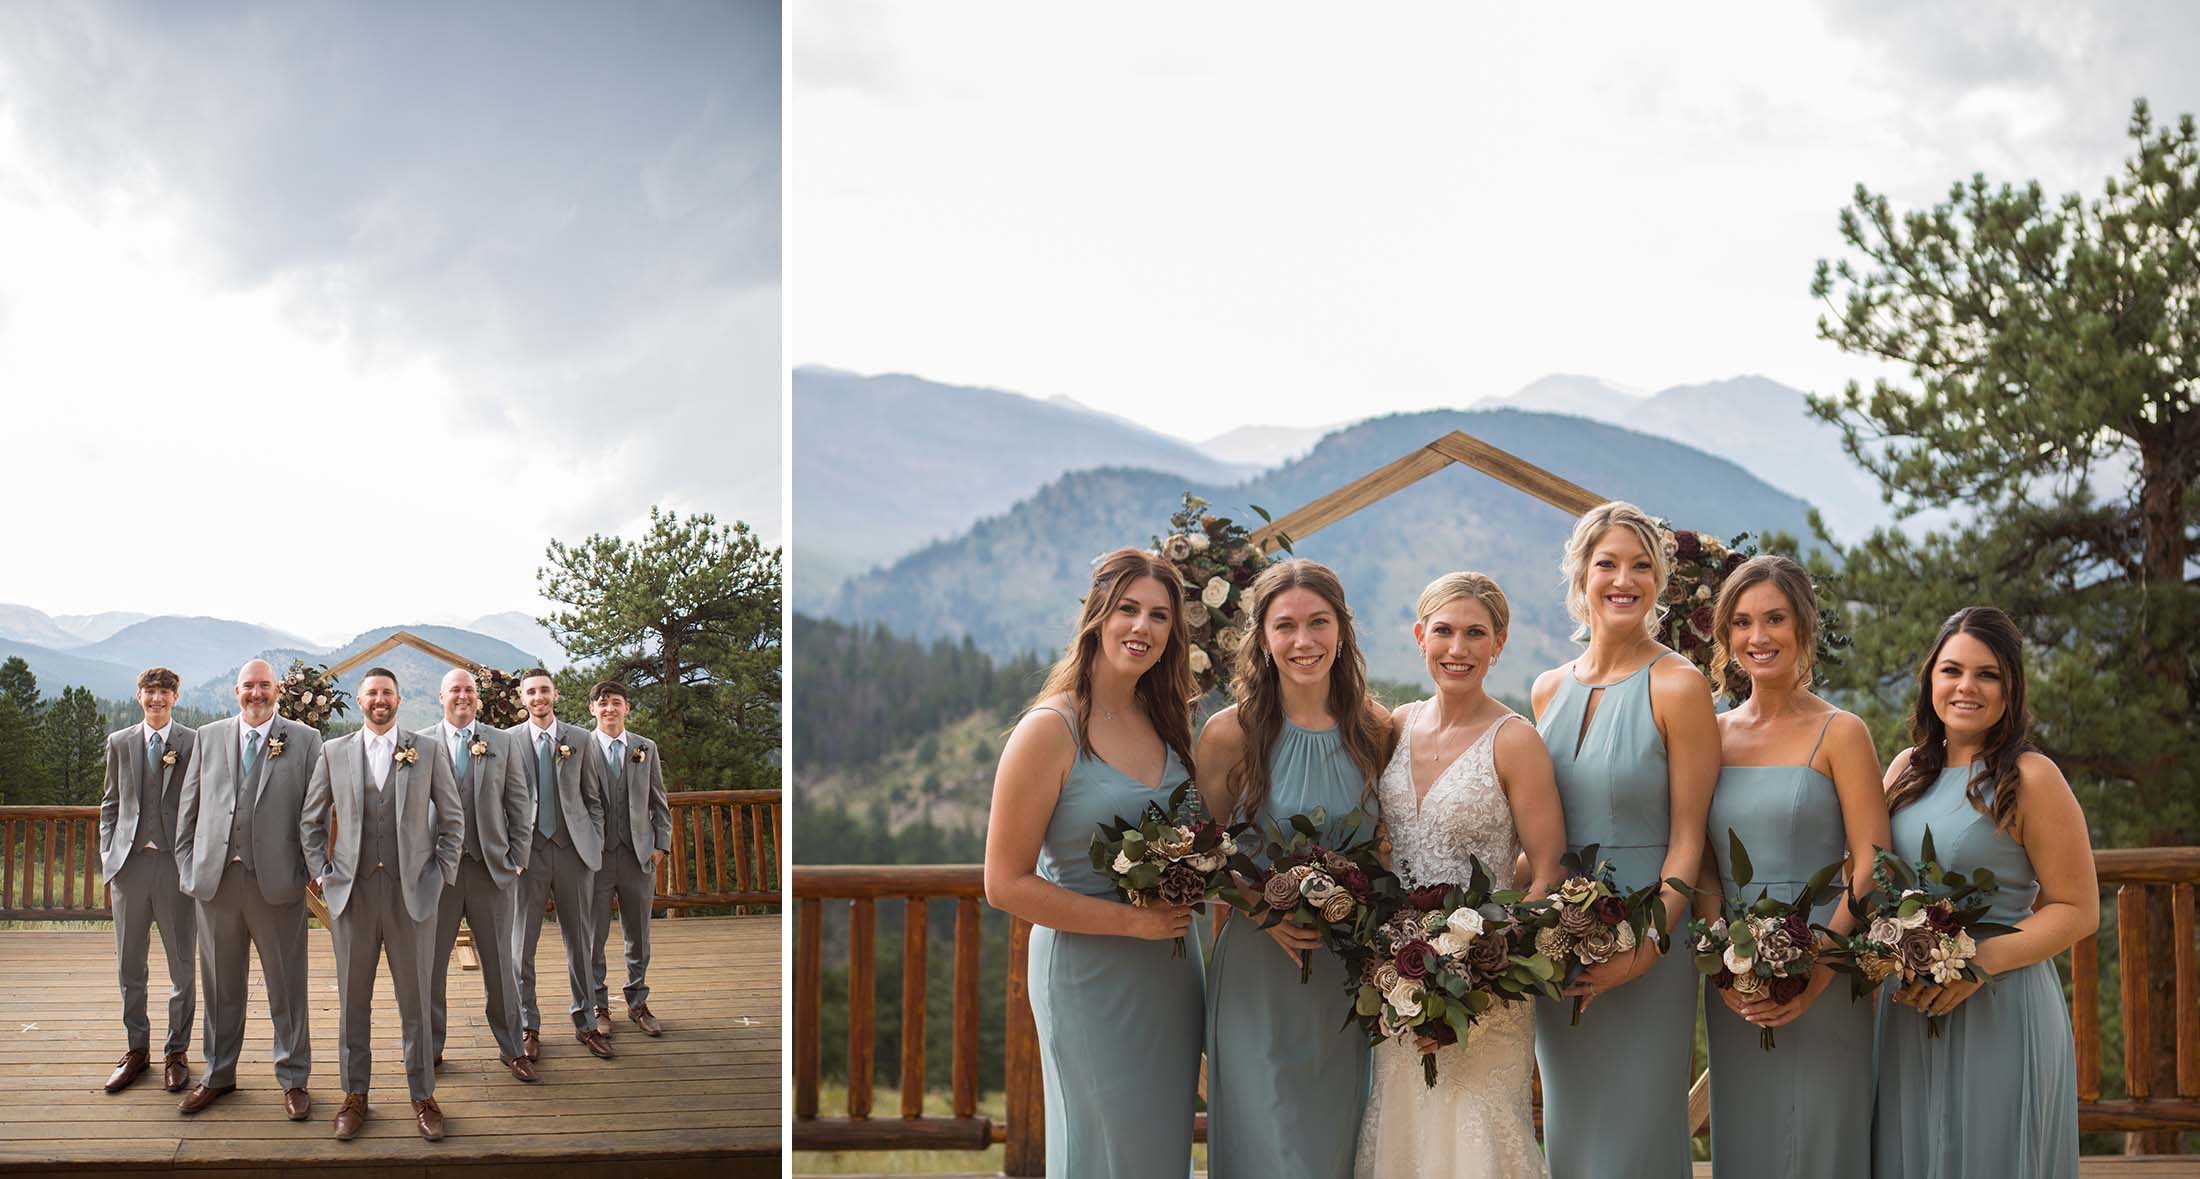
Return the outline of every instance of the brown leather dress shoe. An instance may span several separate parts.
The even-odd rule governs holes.
[[[576,1037],[592,1054],[601,1059],[612,1059],[614,1053],[607,1038],[592,1028],[577,1031]]]
[[[524,1058],[531,1062],[539,1060],[540,1056],[540,1039],[539,1030],[534,1028],[523,1028],[522,1033],[522,1049]]]
[[[340,1141],[349,1141],[360,1132],[368,1112],[368,1102],[366,1093],[346,1093],[334,1120],[334,1137]]]
[[[147,1051],[133,1049],[126,1051],[105,1083],[105,1090],[109,1093],[119,1092],[134,1082],[148,1067],[149,1059]]]
[[[525,1056],[514,1058],[500,1058],[500,1064],[508,1068],[514,1077],[523,1082],[533,1083],[539,1079],[539,1075],[532,1064]]]
[[[189,1082],[188,1057],[186,1052],[169,1053],[164,1059],[163,1074],[163,1084],[166,1091],[173,1093],[182,1091]]]
[[[629,1018],[647,1035],[653,1037],[662,1036],[662,1025],[650,1011],[645,1003],[629,1007]]]
[[[284,1105],[289,1121],[303,1121],[309,1116],[312,1102],[310,1094],[307,1089],[301,1087],[284,1090]]]
[[[594,1024],[595,1030],[598,1034],[607,1038],[612,1034],[613,1026],[608,1007],[595,1007],[594,1012]]]
[[[202,1082],[189,1090],[178,1106],[179,1112],[186,1115],[196,1114],[211,1105],[218,1099],[234,1091],[234,1085],[217,1088],[211,1088]]]
[[[437,1141],[444,1137],[445,1129],[444,1115],[434,1100],[430,1098],[412,1102],[419,1131],[424,1140]]]

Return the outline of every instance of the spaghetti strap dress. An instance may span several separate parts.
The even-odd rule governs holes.
[[[1044,1081],[1046,1174],[1054,1179],[1143,1179],[1188,1175],[1205,1009],[1199,939],[1188,936],[1185,957],[1173,957],[1174,941],[1066,932],[1034,925],[1028,944],[1028,983]],[[1089,847],[1101,824],[1119,816],[1136,822],[1149,802],[1160,803],[1190,774],[1171,750],[1159,787],[1149,787],[1081,748],[1049,820],[1037,863],[1041,878],[1090,897],[1114,899],[1112,884],[1090,865]]]
[[[1536,1056],[1542,1084],[1545,1149],[1553,1179],[1689,1179],[1692,1169],[1687,1105],[1699,977],[1687,953],[1669,952],[1645,974],[1595,999],[1577,1027],[1570,1024],[1573,999],[1536,999]],[[1597,843],[1622,890],[1633,890],[1661,877],[1669,840],[1670,801],[1667,754],[1651,710],[1651,661],[1629,675],[1605,685],[1582,684],[1569,665],[1537,725],[1553,760],[1570,851]],[[1584,732],[1583,719],[1590,699],[1601,687],[1602,696]]]
[[[1207,1081],[1209,1120],[1209,1174],[1216,1179],[1344,1179],[1352,1173],[1356,1143],[1370,1080],[1370,1048],[1364,1032],[1344,1019],[1345,970],[1341,959],[1325,948],[1313,949],[1311,977],[1302,985],[1299,967],[1257,922],[1238,916],[1224,923],[1208,969]],[[1246,850],[1264,863],[1267,832],[1319,807],[1328,814],[1322,845],[1338,848],[1343,818],[1363,805],[1370,813],[1351,837],[1362,840],[1374,831],[1375,813],[1363,774],[1344,750],[1337,729],[1306,729],[1287,720],[1271,755],[1271,787]]]
[[[1758,1028],[1732,1012],[1706,981],[1704,995],[1710,1063],[1710,1130],[1713,1174],[1720,1179],[1842,1179],[1870,1174],[1869,1142],[1858,1130],[1869,1122],[1873,1098],[1871,1051],[1874,1023],[1873,1003],[1851,1000],[1848,981],[1837,978],[1800,1017],[1777,1029],[1775,1047],[1762,1049]],[[1834,780],[1810,767],[1827,730],[1822,729],[1803,765],[1723,766],[1709,812],[1709,844],[1715,851],[1727,900],[1739,899],[1727,832],[1741,838],[1754,870],[1746,898],[1752,902],[1762,892],[1789,902],[1818,870],[1845,857],[1847,840]],[[1828,922],[1842,903],[1838,896],[1811,913],[1813,923]]]

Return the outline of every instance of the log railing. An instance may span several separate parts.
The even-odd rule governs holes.
[[[784,856],[781,790],[672,791],[668,796],[675,839],[657,886],[656,905],[671,915],[708,906],[775,912],[781,902]],[[110,916],[106,883],[100,878],[98,847],[99,807],[0,807],[0,920],[108,920]]]
[[[980,865],[803,867],[793,869],[797,913],[794,989],[794,1148],[798,1150],[980,1149],[992,1143],[1005,1143],[1004,1175],[1040,1175],[1044,1168],[1043,1085],[1025,979],[1029,923],[1013,919],[1007,976],[1006,1117],[999,1123],[977,1113],[978,928],[985,912]],[[2116,904],[2126,1095],[2104,1100],[2101,1091],[2101,971],[2096,937],[2086,938],[2070,951],[2081,1129],[2088,1132],[2200,1127],[2200,997],[2195,974],[2194,885],[2200,882],[2200,848],[2107,849],[2096,853],[2098,878]],[[943,898],[956,903],[951,1116],[928,1116],[922,1111],[928,903]],[[871,1107],[876,1019],[874,1004],[879,905],[899,901],[903,957],[899,1117],[875,1115]],[[849,1031],[846,1045],[820,1043],[824,912],[844,904],[848,913]],[[2177,1092],[2154,1093],[2143,989],[2155,968],[2175,970]],[[2175,963],[2147,962],[2145,889],[2170,889]],[[849,1107],[843,1112],[819,1110],[820,1063],[826,1050],[846,1053]],[[1692,1114],[1700,1133],[1705,1100],[1699,1092]]]

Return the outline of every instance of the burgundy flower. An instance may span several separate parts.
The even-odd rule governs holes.
[[[1624,903],[1618,898],[1611,896],[1602,896],[1592,902],[1592,911],[1599,921],[1608,926],[1615,926],[1624,922],[1626,915]]]
[[[1711,977],[1711,982],[1717,988],[1723,990],[1731,989],[1735,981],[1735,977],[1732,971],[1723,967]]]
[[[1790,913],[1784,921],[1785,930],[1795,946],[1802,947],[1811,946],[1811,934],[1807,923],[1800,913]]]
[[[1726,574],[1731,574],[1742,565],[1745,559],[1742,553],[1736,552],[1729,552],[1725,559],[1722,572]]]
[[[1441,1046],[1449,1046],[1457,1043],[1457,1032],[1446,1022],[1439,1021],[1434,1023],[1422,1025],[1417,1031]]]
[[[1400,976],[1405,979],[1420,980],[1427,976],[1430,960],[1434,955],[1433,947],[1426,941],[1417,940],[1408,942],[1400,948],[1395,957],[1395,965]]]
[[[1793,976],[1774,977],[1770,982],[1770,996],[1775,1003],[1785,1004],[1790,1002],[1803,992],[1807,985],[1807,978]]]
[[[1407,894],[1408,903],[1418,910],[1431,911],[1441,906],[1450,886],[1442,884],[1431,884],[1412,889]]]
[[[1372,884],[1365,872],[1354,866],[1349,865],[1338,868],[1334,879],[1357,898],[1366,899]]]
[[[1925,925],[1938,933],[1952,934],[1958,930],[1960,923],[1951,904],[1940,902],[1925,909]]]
[[[1699,536],[1696,532],[1688,530],[1680,530],[1675,533],[1676,547],[1675,556],[1681,561],[1694,561],[1702,554],[1702,548]]]

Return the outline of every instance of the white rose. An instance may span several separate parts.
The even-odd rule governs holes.
[[[1132,863],[1124,852],[1119,851],[1114,859],[1113,866],[1115,873],[1120,874],[1128,873],[1133,867]]]
[[[1412,1020],[1422,1013],[1423,988],[1410,980],[1401,980],[1386,996],[1386,1000],[1401,1020]]]
[[[1484,921],[1478,911],[1471,908],[1463,907],[1452,912],[1447,920],[1447,930],[1459,937],[1462,946],[1469,944],[1484,930]]]
[[[1955,955],[1967,963],[1977,955],[1977,946],[1975,940],[1966,932],[1959,930],[1952,937]]]
[[[1211,668],[1212,662],[1203,647],[1195,645],[1190,648],[1188,659],[1191,670],[1196,674],[1204,674]]]
[[[1729,945],[1724,952],[1723,957],[1724,964],[1729,970],[1738,975],[1748,973],[1753,969],[1754,961],[1752,957],[1741,954],[1736,946]]]
[[[1202,601],[1195,599],[1186,606],[1184,613],[1187,626],[1194,629],[1208,625],[1210,618],[1209,610]]]
[[[1882,916],[1874,919],[1867,934],[1870,940],[1888,946],[1893,946],[1900,940],[1902,928],[1897,922],[1890,918]]]
[[[1210,537],[1204,532],[1196,532],[1188,534],[1189,547],[1195,552],[1204,551],[1210,547],[1211,541]]]
[[[1245,634],[1234,626],[1221,631],[1217,636],[1216,641],[1219,648],[1225,653],[1233,653],[1243,644]]]
[[[1228,601],[1232,588],[1226,579],[1218,575],[1209,579],[1202,591],[1200,597],[1201,601],[1211,609],[1219,609]]]
[[[1616,932],[1616,948],[1618,952],[1625,953],[1630,951],[1635,947],[1637,939],[1632,926],[1624,922],[1614,928]]]
[[[1455,932],[1448,928],[1445,932],[1437,936],[1431,944],[1439,955],[1451,957],[1464,953],[1470,944],[1471,938]]]
[[[1921,907],[1907,918],[1897,918],[1896,923],[1901,929],[1906,930],[1914,929],[1924,924],[1927,919],[1926,907]]]
[[[1196,855],[1191,858],[1189,862],[1193,869],[1202,873],[1210,873],[1220,868],[1224,862],[1222,855],[1213,852]]]

